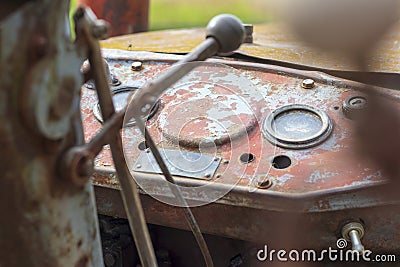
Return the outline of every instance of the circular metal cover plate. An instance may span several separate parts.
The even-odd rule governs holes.
[[[294,104],[282,107],[273,111],[265,120],[263,126],[263,130],[264,134],[269,141],[274,144],[284,148],[301,149],[308,148],[320,144],[328,138],[333,129],[333,122],[325,112],[310,106]]]

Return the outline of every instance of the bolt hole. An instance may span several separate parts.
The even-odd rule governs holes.
[[[139,143],[138,148],[139,150],[143,151],[147,149],[148,147],[147,143],[144,141],[143,141]]]
[[[289,157],[282,155],[281,156],[277,156],[273,159],[272,164],[272,166],[276,169],[285,169],[291,166],[291,159]]]
[[[240,156],[240,161],[243,163],[247,163],[245,164],[253,162],[255,160],[255,156],[253,154],[249,153],[245,153]]]
[[[334,106],[334,110],[339,110],[341,108],[338,106]]]

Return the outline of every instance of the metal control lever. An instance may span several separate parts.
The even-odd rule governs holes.
[[[245,32],[242,22],[237,18],[231,15],[218,15],[211,20],[208,25],[206,31],[206,40],[184,58],[157,79],[140,90],[131,101],[128,107],[125,117],[125,121],[129,121],[131,117],[135,118],[138,127],[144,136],[155,159],[168,183],[170,190],[183,208],[187,222],[194,235],[203,255],[207,267],[214,266],[209,250],[198,225],[187,203],[164,161],[155,143],[142,120],[142,117],[147,116],[160,95],[169,87],[197,66],[196,64],[184,64],[195,61],[202,61],[218,53],[228,53],[238,49],[244,40]]]
[[[353,222],[345,225],[342,229],[342,237],[348,241],[352,242],[352,250],[359,252],[361,254],[363,254],[365,250],[363,245],[362,244],[361,240],[363,237],[365,232],[364,228],[362,224],[357,222]]]
[[[147,115],[156,101],[162,93],[166,89],[192,70],[197,65],[193,64],[184,64],[186,63],[196,61],[203,61],[219,53],[228,53],[234,51],[240,47],[244,40],[245,34],[245,30],[241,21],[233,15],[223,14],[215,17],[208,23],[206,30],[206,40],[186,56],[173,67],[153,81],[148,84],[137,93],[131,102],[128,109],[127,116],[133,117],[137,120]]]
[[[206,40],[171,69],[154,81],[148,84],[137,93],[127,108],[117,113],[115,111],[104,69],[97,67],[102,65],[99,44],[89,35],[88,23],[81,23],[86,21],[77,19],[90,15],[89,10],[79,9],[75,15],[77,28],[81,27],[85,41],[89,43],[89,62],[95,67],[91,73],[95,82],[102,114],[105,119],[102,131],[98,134],[85,146],[71,149],[67,154],[63,167],[74,170],[74,176],[87,179],[93,171],[92,164],[93,159],[101,150],[104,144],[110,144],[114,161],[122,189],[123,197],[129,220],[143,266],[157,266],[152,246],[145,223],[139,196],[123,157],[121,137],[117,131],[122,128],[124,119],[128,120],[135,118],[138,126],[145,137],[154,156],[174,195],[183,206],[186,218],[203,254],[207,267],[214,266],[207,246],[196,221],[190,209],[182,195],[143,122],[141,118],[151,111],[153,105],[161,94],[165,90],[193,69],[195,65],[185,63],[196,61],[202,61],[218,53],[228,53],[238,49],[244,40],[245,32],[242,22],[237,18],[231,15],[220,15],[213,18],[207,26],[207,36]]]

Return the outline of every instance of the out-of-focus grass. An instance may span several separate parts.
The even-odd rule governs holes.
[[[230,13],[236,15],[245,23],[258,23],[270,21],[271,17],[265,5],[266,0],[150,0],[150,30],[154,30],[191,27],[202,27],[206,26],[209,20],[214,16],[221,13]]]
[[[217,14],[226,13],[230,13],[235,15],[241,19],[244,23],[258,23],[269,22],[271,19],[271,12],[269,12],[266,4],[272,0],[149,0],[150,4],[149,16],[150,30],[155,30],[181,28],[200,27],[205,27],[210,19]],[[71,0],[70,18],[72,22],[72,15],[76,8],[78,0]]]
[[[72,29],[71,31],[71,35],[72,39],[75,39],[75,33],[74,28],[73,15],[77,7],[77,0],[71,0],[70,3],[69,17],[71,29]]]

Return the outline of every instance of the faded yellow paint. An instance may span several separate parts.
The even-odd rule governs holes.
[[[353,70],[357,69],[351,63],[349,58],[334,56],[326,52],[308,46],[304,44],[286,28],[282,25],[272,24],[256,25],[254,28],[254,44],[243,44],[238,52],[247,55],[267,59],[276,60],[315,67],[322,68],[340,70]],[[167,30],[163,31],[142,33],[122,36],[109,39],[102,42],[102,47],[107,48],[138,51],[160,52],[165,53],[186,53],[190,51],[203,41],[205,37],[205,33],[204,29],[186,29],[182,30]],[[369,58],[370,70],[374,71],[389,72],[400,72],[400,23],[383,39],[380,46],[375,54]]]

